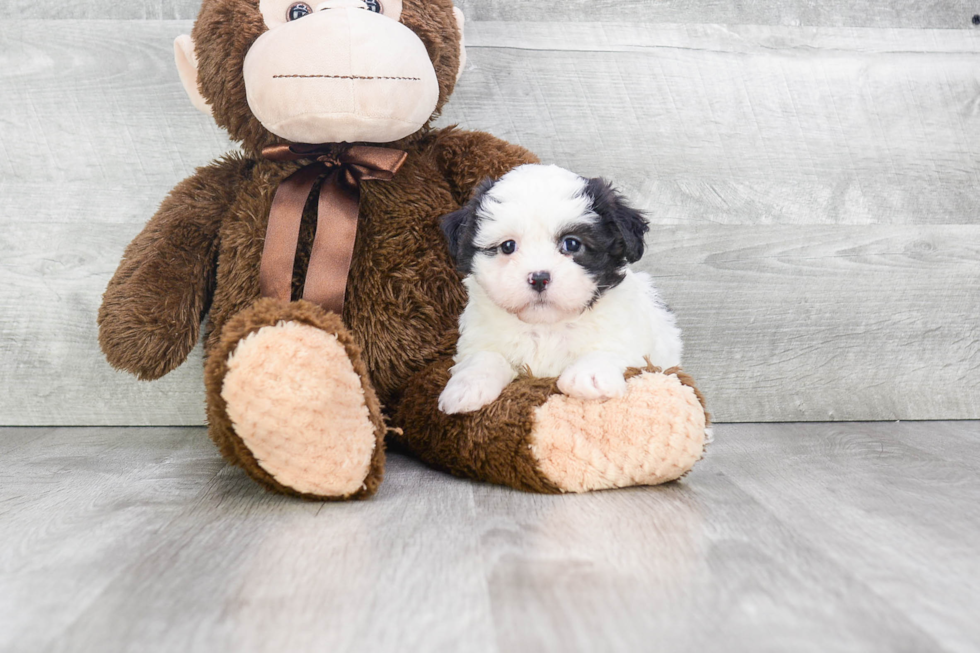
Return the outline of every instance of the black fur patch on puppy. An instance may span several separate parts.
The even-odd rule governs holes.
[[[465,275],[471,272],[473,258],[479,250],[474,244],[475,237],[478,231],[481,219],[479,211],[486,194],[494,184],[494,180],[488,178],[481,182],[474,190],[470,200],[458,210],[443,217],[441,225],[448,242],[450,252],[456,263],[458,271]]]
[[[618,192],[606,181],[600,178],[591,178],[587,183],[585,191],[592,199],[593,211],[599,215],[601,224],[612,230],[617,230],[620,236],[615,243],[626,263],[636,263],[644,254],[644,236],[649,230],[649,224],[641,212],[629,206]]]
[[[648,222],[639,211],[627,205],[620,195],[603,178],[588,179],[584,193],[590,197],[593,211],[600,217],[594,224],[586,224],[570,229],[559,237],[559,243],[567,236],[575,236],[583,242],[585,247],[573,256],[576,263],[584,268],[597,284],[597,298],[604,292],[620,284],[624,278],[623,268],[628,264],[638,261],[644,253],[644,235],[649,229]]]

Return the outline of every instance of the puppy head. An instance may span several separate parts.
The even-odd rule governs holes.
[[[640,259],[644,249],[643,236],[649,228],[641,213],[627,206],[617,192],[603,179],[586,179],[556,166],[526,165],[514,169],[497,181],[486,181],[478,187],[469,203],[443,220],[443,228],[459,270],[474,279],[497,305],[528,323],[554,323],[576,317],[586,310],[605,292],[623,281],[626,265]]]

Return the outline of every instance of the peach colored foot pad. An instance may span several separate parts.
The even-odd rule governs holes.
[[[332,497],[347,496],[359,490],[368,473],[376,439],[360,381],[344,349],[335,336],[313,327],[290,322],[281,322],[275,326],[265,327],[243,339],[230,356],[221,394],[236,432],[252,453],[259,465],[280,483],[300,492]]]
[[[579,400],[556,394],[536,410],[531,449],[539,463],[539,470],[564,492],[577,492],[640,485],[653,485],[675,480],[691,469],[702,456],[705,442],[705,418],[703,410],[693,390],[679,382],[676,376],[657,373],[645,373],[628,380],[626,396],[603,402]]]

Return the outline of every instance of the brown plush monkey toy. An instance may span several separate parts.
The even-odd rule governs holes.
[[[466,202],[475,185],[537,159],[525,150],[484,133],[432,128],[428,125],[451,94],[464,61],[461,14],[446,0],[205,0],[191,37],[180,36],[174,44],[179,74],[195,106],[210,114],[243,148],[199,170],[176,187],[127,250],[106,291],[99,316],[101,346],[112,366],[155,380],[181,364],[196,343],[205,314],[210,316],[205,345],[209,433],[225,457],[269,489],[313,499],[365,498],[375,492],[383,476],[385,435],[429,464],[471,478],[538,492],[580,491],[668,481],[683,475],[702,455],[707,419],[692,381],[678,371],[630,370],[627,396],[602,403],[573,400],[557,392],[553,379],[519,377],[496,401],[475,413],[447,416],[437,409],[438,396],[448,380],[464,292],[440,229],[440,218]]]

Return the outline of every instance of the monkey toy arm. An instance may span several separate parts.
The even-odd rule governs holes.
[[[126,248],[123,258],[104,295],[98,316],[100,346],[112,366],[132,373],[142,380],[156,379],[171,371],[184,361],[198,339],[201,321],[209,308],[214,288],[219,224],[230,207],[241,179],[247,174],[248,160],[229,156],[198,170],[174,188],[141,232]]]

